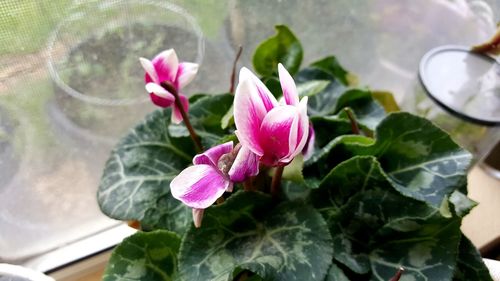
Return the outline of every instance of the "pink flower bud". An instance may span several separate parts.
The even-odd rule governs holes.
[[[175,104],[175,96],[162,86],[161,83],[167,83],[173,86],[178,93],[184,110],[187,111],[189,106],[187,98],[179,92],[181,89],[192,81],[198,70],[198,64],[186,62],[179,63],[174,49],[170,49],[160,53],[151,61],[144,58],[139,58],[142,66],[146,72],[145,77],[146,89],[150,95],[152,102],[159,107],[168,107],[173,106],[172,117],[172,122],[179,124],[182,120],[182,116],[179,109]]]

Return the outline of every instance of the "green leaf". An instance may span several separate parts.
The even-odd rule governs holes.
[[[379,242],[376,247],[370,254],[370,258],[372,269],[372,280],[386,281],[390,279],[401,266],[405,269],[403,274],[401,280],[414,280],[418,281],[437,280],[451,280],[456,263],[458,246],[461,234],[460,229],[460,221],[456,219],[450,219],[437,218],[425,221],[419,229],[414,231],[386,233],[386,238],[384,243]],[[469,279],[472,280],[481,280],[479,279]]]
[[[297,89],[299,96],[300,97],[309,96],[313,96],[319,93],[325,89],[330,83],[330,81],[324,80],[312,80],[297,84]]]
[[[177,280],[177,256],[180,244],[180,239],[174,233],[161,230],[151,232],[139,232],[127,238],[119,245],[114,250],[107,266],[102,280],[106,281],[121,280],[159,280],[163,281],[172,280]]]
[[[460,236],[460,222],[458,218],[447,219],[441,216],[438,209],[420,201],[401,195],[396,189],[393,183],[383,171],[379,162],[372,156],[356,156],[336,166],[324,179],[318,188],[311,192],[311,201],[326,220],[333,238],[334,252],[334,259],[358,274],[372,273],[372,280],[389,280],[401,265],[405,268],[405,276],[415,278],[410,280],[450,280],[454,268]]]
[[[170,109],[156,111],[146,117],[145,121],[138,125],[117,144],[106,164],[97,194],[98,203],[103,213],[114,219],[125,220],[134,220],[145,221],[147,225],[153,226],[157,225],[168,226],[171,231],[182,234],[189,224],[185,225],[178,222],[187,222],[191,220],[186,207],[176,200],[171,199],[169,189],[170,181],[183,169],[189,165],[195,153],[193,145],[189,138],[173,138],[169,133],[167,128],[170,121]],[[156,220],[161,218],[161,222]]]
[[[397,103],[394,98],[393,94],[391,92],[381,91],[372,91],[372,97],[380,103],[384,108],[386,112],[395,112],[400,111],[400,109]]]
[[[259,275],[265,280],[323,280],[331,263],[332,253],[330,235],[320,214],[311,207],[299,203],[287,202],[272,208],[270,196],[255,192],[239,192],[232,196],[221,205],[206,209],[201,229],[191,228],[183,238],[180,255],[180,264],[179,271],[184,280],[227,280],[232,274],[235,269],[247,269]]]
[[[230,108],[222,118],[221,121],[221,128],[225,130],[226,128],[227,130],[230,126],[234,125],[234,106],[233,104]]]
[[[353,156],[352,152],[348,151],[346,148],[347,144],[353,145],[357,144],[366,146],[370,146],[374,143],[373,139],[359,135],[342,135],[337,137],[321,148],[316,150],[313,154],[304,164],[303,175],[308,185],[312,187],[318,187],[323,178],[338,164]]]
[[[345,85],[349,85],[349,79],[348,77],[349,73],[342,67],[338,61],[335,56],[330,56],[315,62],[311,64],[311,67],[317,68],[323,71],[333,77],[339,80]]]
[[[454,208],[455,214],[461,217],[463,217],[469,213],[476,205],[477,207],[477,203],[469,198],[464,194],[456,189],[451,195],[449,199],[449,201],[453,204]]]
[[[189,119],[198,136],[201,138],[202,144],[206,149],[211,147],[219,143],[220,138],[228,133],[222,126],[222,121],[227,112],[229,111],[232,106],[233,99],[234,97],[230,94],[225,94],[221,95],[216,95],[203,97],[199,99],[193,104],[191,106],[189,110]],[[188,137],[189,133],[184,124],[170,124],[168,127],[169,133],[176,137]]]
[[[350,121],[346,118],[341,118],[338,116],[332,115],[334,116],[319,116],[311,117],[310,120],[312,122],[315,133],[316,138],[315,142],[318,147],[322,148],[332,141],[334,139],[342,135],[352,134],[352,129]]]
[[[323,90],[313,95],[309,95],[308,106],[308,116],[323,116],[332,115],[336,113],[338,99],[342,96],[346,89],[345,87],[341,85],[338,81],[334,80],[329,83]]]
[[[304,201],[308,198],[311,191],[311,187],[310,189],[304,182],[296,182],[288,180],[282,180],[281,186],[284,196],[290,201],[300,200]]]
[[[343,117],[345,119],[349,119],[343,111],[344,108],[349,107],[355,113],[355,117],[356,121],[364,127],[372,131],[375,130],[376,126],[385,118],[386,114],[382,106],[379,105],[372,97],[371,92],[365,90],[357,89],[352,89],[343,93],[338,100],[336,106],[335,112],[340,112],[339,117]]]
[[[375,155],[392,182],[401,193],[419,200],[423,200],[435,206],[439,206],[444,198],[462,185],[466,183],[466,173],[471,161],[471,155],[454,142],[447,133],[443,131],[424,118],[401,112],[391,114],[376,128],[376,142],[370,146],[351,145],[350,151],[357,155]]]
[[[334,263],[332,263],[332,264],[325,279],[325,281],[349,281],[349,280],[342,270]]]
[[[466,175],[471,159],[471,155],[455,143],[448,134],[437,127],[427,120],[407,113],[390,113],[379,125],[376,129],[376,141],[372,144],[368,140],[364,141],[362,137],[354,137],[346,136],[337,138],[321,149],[315,152],[311,158],[305,164],[304,174],[306,178],[311,177],[318,179],[325,175],[337,164],[356,155],[374,155],[382,165],[383,169],[397,190],[406,196],[427,202],[435,207],[439,208],[443,200],[458,188],[461,192],[466,184]]]
[[[302,47],[299,41],[291,31],[289,28],[283,25],[277,25],[275,28],[277,33],[260,44],[255,51],[252,61],[255,71],[263,76],[276,76],[278,63],[282,63],[284,66],[292,76],[299,70],[303,55]]]
[[[485,265],[479,253],[475,247],[469,239],[463,235],[462,236],[460,242],[459,250],[459,254],[455,274],[453,280],[456,281],[465,281],[474,280],[489,281],[493,281],[488,269]]]
[[[263,82],[265,85],[274,96],[278,99],[281,97],[282,97],[283,94],[280,82],[278,78],[276,77],[265,77],[264,79],[263,77]]]

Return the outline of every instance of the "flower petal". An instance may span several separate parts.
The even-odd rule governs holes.
[[[194,63],[184,62],[179,64],[176,81],[177,85],[178,88],[182,88],[187,85],[193,80],[196,75],[198,71],[199,65]]]
[[[216,168],[218,166],[218,162],[221,156],[223,155],[231,152],[233,148],[233,143],[234,142],[230,141],[213,147],[200,154],[197,154],[193,159],[193,163],[196,165],[203,164],[212,165]]]
[[[155,69],[158,76],[158,83],[162,82],[167,81],[174,83],[176,78],[179,64],[178,62],[178,58],[176,54],[174,49],[171,49],[164,51],[159,54],[152,60],[152,65],[153,63]]]
[[[283,96],[285,99],[286,104],[291,105],[295,105],[299,104],[299,100],[298,93],[295,82],[289,73],[280,62],[278,66],[279,79],[283,93]]]
[[[304,161],[308,160],[312,155],[314,151],[315,139],[315,132],[313,127],[311,123],[309,123],[309,131],[306,144],[303,149],[302,152],[304,157]]]
[[[183,118],[180,110],[174,102],[174,106],[172,112],[172,118],[171,116],[172,121],[174,124],[178,124],[182,122]],[[180,100],[185,112],[188,112],[189,106],[189,102],[186,96],[179,94],[179,96]]]
[[[291,130],[297,131],[297,126],[299,117],[299,113],[296,107],[288,105],[283,105],[285,106],[276,107],[268,113],[262,123],[259,134],[259,141],[263,149],[264,153],[261,159],[261,162],[269,166],[276,166],[279,161],[291,154],[290,147],[290,143],[293,142],[293,149],[295,149],[295,145],[298,141],[293,136],[291,139]],[[296,137],[296,132],[292,135]]]
[[[250,149],[245,146],[242,146],[238,153],[228,174],[232,182],[243,182],[252,176],[256,176],[259,172],[259,156],[253,153]]]
[[[259,79],[246,68],[242,68],[240,72],[239,84],[238,85],[235,92],[234,107],[234,117],[235,123],[238,133],[238,137],[243,146],[247,146],[251,150],[258,155],[262,155],[263,151],[258,142],[258,134],[262,121],[267,113],[270,110],[278,105],[277,101]]]
[[[175,99],[174,96],[162,87],[154,83],[147,83],[145,89],[150,93],[150,97],[153,103],[158,106],[163,108],[171,106],[174,102]]]
[[[193,221],[196,228],[197,228],[201,227],[204,211],[204,209],[199,209],[193,208],[192,211]]]
[[[283,163],[288,163],[303,150],[305,145],[306,145],[309,132],[309,120],[307,114],[307,105],[308,97],[304,97],[300,102],[297,108],[298,108],[299,115],[297,121],[297,131],[292,127],[291,132],[290,138],[291,140],[295,137],[295,144],[294,142],[295,147],[292,146],[292,140],[290,143],[290,154],[283,159]]]
[[[146,91],[149,93],[153,93],[158,96],[160,97],[174,101],[175,99],[173,95],[161,86],[155,83],[147,83],[145,86]]]
[[[309,119],[307,113],[307,106],[308,98],[307,96],[302,98],[298,106],[299,110],[300,118],[298,132],[298,138],[299,142],[296,149],[297,153],[301,151],[304,147],[306,145],[309,133]]]
[[[148,83],[152,82],[157,83],[159,83],[158,76],[154,67],[153,63],[147,59],[142,57],[140,58],[139,59],[141,64],[146,73],[145,78],[145,82]]]
[[[170,182],[170,190],[173,197],[181,201],[186,205],[192,208],[200,209],[204,209],[210,206],[224,193],[230,182],[215,167],[203,164],[191,166],[185,169]]]

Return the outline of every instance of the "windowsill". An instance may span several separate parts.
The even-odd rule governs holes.
[[[125,238],[136,232],[136,230],[124,224],[120,223],[106,230],[75,242],[71,243],[27,261],[21,265],[35,270],[48,273],[56,271],[70,265],[81,261],[110,249],[121,242]]]

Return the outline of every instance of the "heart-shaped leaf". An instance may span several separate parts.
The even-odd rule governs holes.
[[[388,177],[383,171],[379,162],[372,156],[356,156],[336,166],[322,181],[319,188],[311,192],[311,201],[322,214],[329,226],[333,238],[334,252],[334,259],[346,266],[355,273],[364,274],[372,271],[374,280],[389,280],[401,265],[406,269],[405,274],[410,275],[419,280],[449,280],[453,271],[460,231],[460,221],[457,217],[449,219],[442,217],[438,209],[418,200],[401,195]]]
[[[273,208],[271,200],[268,196],[254,192],[240,192],[230,197],[223,205],[210,208],[205,211],[202,227],[198,229],[191,228],[183,238],[180,256],[180,274],[186,280],[194,281],[199,280],[227,280],[233,273],[234,269],[247,269],[259,275],[265,280],[323,280],[331,263],[332,252],[331,245],[331,239],[324,221],[320,214],[311,207],[300,203],[287,202]]]
[[[302,61],[303,53],[302,47],[299,41],[289,28],[283,25],[277,25],[275,28],[277,33],[260,44],[256,49],[252,60],[255,71],[264,77],[271,76],[276,76],[278,63],[282,63],[291,75],[294,75],[298,70]]]
[[[471,160],[471,155],[454,142],[447,133],[438,128],[426,119],[412,115],[408,113],[399,112],[390,114],[377,126],[375,134],[376,138],[374,144],[362,137],[341,136],[335,139],[314,154],[305,164],[304,176],[320,179],[326,175],[333,166],[355,155],[374,155],[381,164],[383,169],[397,190],[406,196],[427,202],[438,208],[445,198],[457,189],[463,193],[466,192],[466,173]]]
[[[465,281],[474,280],[489,281],[493,281],[489,271],[485,265],[483,261],[479,252],[468,238],[462,235],[460,242],[459,250],[459,254],[455,274],[453,280],[456,281]]]
[[[332,263],[332,264],[325,279],[325,281],[349,281],[349,280],[342,270],[334,263]]]
[[[332,77],[337,79],[341,81],[345,86],[349,85],[349,77],[348,79],[349,74],[340,64],[335,56],[330,56],[315,62],[311,64],[311,67],[319,69],[328,74]]]
[[[145,121],[135,127],[115,148],[106,164],[97,194],[98,202],[102,212],[112,218],[122,220],[137,220],[142,221],[151,226],[170,226],[169,230],[182,234],[189,224],[185,225],[178,222],[186,222],[191,220],[189,212],[186,207],[176,200],[170,198],[169,186],[172,179],[183,169],[191,164],[191,160],[195,153],[193,145],[190,139],[185,137],[173,138],[168,131],[168,125],[170,121],[170,109],[156,111],[146,117]]]
[[[123,242],[114,249],[104,274],[102,280],[106,281],[123,280],[144,280],[153,281],[157,280],[166,281],[177,280],[177,256],[180,244],[180,240],[177,235],[171,232],[162,230],[151,232],[138,232],[130,237],[126,238]]]

